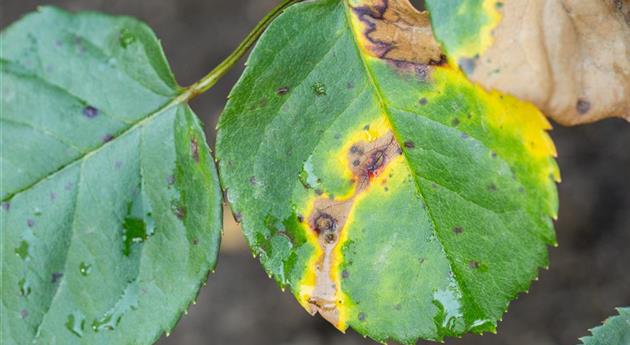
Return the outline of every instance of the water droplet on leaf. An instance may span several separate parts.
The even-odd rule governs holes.
[[[120,33],[119,40],[121,47],[126,48],[135,42],[136,38],[128,29],[124,28],[123,28]]]
[[[87,276],[91,271],[91,265],[89,264],[84,263],[86,262],[81,262],[80,267],[79,265],[79,269],[80,273],[84,276]]]
[[[29,254],[29,244],[27,241],[23,240],[20,243],[19,247],[15,248],[15,252],[21,259],[25,260],[28,258]]]
[[[31,288],[29,283],[27,282],[25,278],[21,278],[18,283],[19,291],[20,296],[27,297],[29,296],[31,292]]]
[[[82,338],[85,325],[85,318],[82,313],[77,311],[68,315],[65,325],[68,330],[75,335]]]

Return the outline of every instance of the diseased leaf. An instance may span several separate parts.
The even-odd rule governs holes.
[[[620,117],[630,120],[630,19],[628,2],[618,0],[593,1],[587,0],[570,1],[562,0],[545,1],[527,0],[503,1],[499,0],[426,0],[436,37],[443,45],[452,63],[460,66],[470,79],[489,89],[496,89],[533,103],[554,120],[566,126],[596,121],[608,117]]]
[[[196,294],[207,274],[215,265],[220,236],[221,216],[221,197],[216,172],[198,120],[182,99],[157,39],[147,26],[133,19],[90,13],[72,14],[46,6],[9,27],[1,33],[0,65],[2,78],[0,112],[1,136],[2,242],[1,343],[9,344],[150,344],[164,331],[169,331]]]
[[[603,322],[603,325],[596,327],[591,330],[592,335],[580,338],[581,345],[623,345],[630,344],[630,307],[622,307],[617,309],[619,315],[610,317]]]
[[[546,245],[556,243],[551,217],[556,216],[557,198],[554,180],[559,180],[553,144],[545,131],[550,125],[534,107],[509,96],[485,92],[444,62],[429,29],[427,15],[419,13],[407,2],[319,0],[292,6],[272,24],[250,56],[246,71],[233,90],[218,127],[217,150],[222,181],[230,203],[252,249],[267,271],[282,286],[288,286],[307,312],[320,314],[342,331],[350,327],[381,342],[390,339],[411,344],[419,338],[436,339],[471,332],[493,331],[510,301],[536,277],[538,268],[547,265]]]

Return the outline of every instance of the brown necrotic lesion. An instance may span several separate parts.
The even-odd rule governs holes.
[[[360,0],[358,1],[349,1],[354,23],[359,28],[358,39],[368,53],[376,57],[398,63],[409,63],[417,65],[442,64],[446,62],[439,45],[434,39],[430,23],[430,19],[427,12],[418,12],[408,0]]]
[[[319,312],[323,317],[340,329],[338,304],[342,303],[339,299],[339,279],[335,264],[336,247],[340,245],[340,239],[347,226],[348,218],[358,196],[369,188],[374,178],[380,174],[391,160],[402,154],[402,150],[395,139],[392,132],[388,131],[382,136],[372,141],[362,141],[354,143],[347,152],[347,163],[352,173],[354,188],[352,194],[346,197],[332,198],[325,193],[315,199],[312,210],[306,218],[309,227],[316,235],[321,254],[315,268],[316,279],[314,288],[308,300],[309,310],[312,314]]]

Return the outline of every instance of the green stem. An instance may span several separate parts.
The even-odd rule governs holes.
[[[234,51],[217,66],[200,80],[186,88],[179,98],[189,100],[206,91],[210,88],[234,66],[256,41],[273,20],[281,14],[283,10],[289,6],[303,0],[285,0],[271,10],[254,28],[245,38]]]

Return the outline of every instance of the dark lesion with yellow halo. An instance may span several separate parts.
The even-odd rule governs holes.
[[[393,160],[401,155],[402,151],[391,130],[387,130],[384,134],[371,140],[360,140],[352,143],[349,148],[345,147],[345,152],[348,168],[352,173],[353,190],[346,196],[333,197],[324,192],[314,198],[308,207],[304,221],[316,248],[309,270],[301,284],[300,291],[302,295],[300,299],[305,308],[312,314],[318,313],[342,331],[346,329],[346,317],[343,306],[343,294],[340,290],[340,278],[339,265],[341,261],[341,247],[347,236],[347,230],[350,220],[350,216],[359,196],[367,191],[374,180],[386,167]]]

